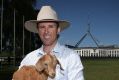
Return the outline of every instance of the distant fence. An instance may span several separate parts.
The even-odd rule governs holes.
[[[23,58],[18,57],[14,59],[14,57],[0,57],[0,66],[7,65],[15,65],[13,66],[18,65],[19,65],[22,59]]]
[[[2,62],[13,61],[14,59],[14,57],[0,57],[0,62]]]
[[[112,49],[108,48],[101,49],[97,48],[99,49],[89,48],[85,48],[87,49],[75,49],[76,52],[82,57],[113,57],[111,58],[115,57],[119,57],[119,49],[117,48],[110,48]]]

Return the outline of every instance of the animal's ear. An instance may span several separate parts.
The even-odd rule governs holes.
[[[57,61],[60,66],[60,69],[63,70],[64,70],[62,67],[61,63],[60,63],[58,59]]]
[[[35,64],[37,65],[35,65],[37,70],[40,72],[44,70],[45,68],[45,67],[42,61],[40,60]]]
[[[54,59],[58,60],[57,61],[57,64],[59,64],[61,70],[65,70],[61,67],[63,66],[61,64],[55,55],[53,55]]]
[[[43,66],[39,66],[35,68],[40,72],[42,72],[45,68]]]

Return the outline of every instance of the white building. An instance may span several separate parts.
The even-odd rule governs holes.
[[[119,46],[118,48],[112,47],[98,47],[100,48],[94,47],[83,47],[81,48],[74,48],[75,51],[82,57],[119,57]]]

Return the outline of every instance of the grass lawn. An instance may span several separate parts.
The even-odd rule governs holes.
[[[84,59],[86,60],[82,60],[84,67],[84,74],[85,80],[119,80],[119,59]]]
[[[13,72],[16,71],[17,67],[16,67],[12,65],[7,65],[9,64],[5,65],[7,64],[4,64],[0,65],[0,80],[11,80],[12,78]]]
[[[119,80],[119,59],[82,59],[82,62],[84,66],[84,74],[85,80]],[[14,70],[15,70],[13,66],[7,65],[2,66],[2,69],[0,64],[0,80],[11,80],[12,74]]]

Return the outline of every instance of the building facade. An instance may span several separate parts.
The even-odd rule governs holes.
[[[75,51],[82,57],[119,57],[119,48],[111,47],[98,47],[100,48],[94,47],[85,47],[81,48],[74,48]]]

